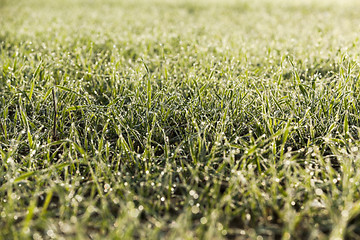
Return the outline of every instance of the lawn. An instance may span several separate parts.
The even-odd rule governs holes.
[[[69,0],[57,1],[35,0],[0,0],[0,239],[303,239],[360,239],[360,34],[360,2],[353,0],[292,0],[242,0],[207,1],[173,0]]]

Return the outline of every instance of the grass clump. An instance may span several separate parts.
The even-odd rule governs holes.
[[[354,1],[242,1],[178,1],[162,0],[129,2],[125,1],[19,1],[13,2],[4,0],[0,7],[0,154],[0,237],[6,239],[98,239],[157,238],[204,239],[242,239],[246,238],[269,239],[356,239],[360,236],[359,167],[359,96],[359,4]]]

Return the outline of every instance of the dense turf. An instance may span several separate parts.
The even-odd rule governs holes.
[[[360,102],[359,61],[360,3],[356,1],[203,1],[140,0],[136,1],[95,0],[91,1],[0,0],[0,227],[0,239],[70,239],[125,239],[129,238],[232,239],[254,238],[259,239],[323,239],[360,238],[360,139]]]

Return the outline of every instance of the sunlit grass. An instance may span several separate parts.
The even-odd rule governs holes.
[[[199,1],[84,1],[18,1],[0,0],[0,226],[0,239],[101,239],[160,239],[248,239],[356,239],[360,237],[359,169],[360,165],[359,126],[359,55],[360,5],[355,1]]]

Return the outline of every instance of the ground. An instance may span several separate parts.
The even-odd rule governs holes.
[[[0,226],[0,239],[310,239],[360,239],[360,181],[359,62],[360,2],[349,0],[312,1],[258,0],[191,1],[155,0],[147,1],[81,0],[48,1],[42,0],[0,0]]]

